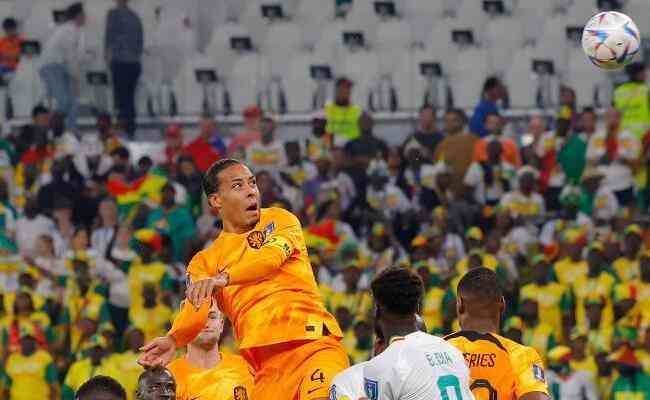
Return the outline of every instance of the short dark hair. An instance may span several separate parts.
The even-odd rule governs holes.
[[[234,159],[226,158],[217,161],[211,165],[204,175],[203,180],[203,189],[206,196],[209,196],[213,194],[218,192],[219,188],[219,176],[222,171],[230,167],[239,164],[243,164],[238,160]]]
[[[463,294],[482,299],[483,302],[488,303],[493,303],[499,301],[503,296],[500,282],[496,273],[488,268],[480,267],[468,271],[461,279],[458,284],[457,292],[461,297]]]
[[[3,19],[3,25],[2,25],[4,30],[15,29],[13,30],[17,29],[17,23],[16,19],[10,17]]]
[[[390,267],[379,273],[373,280],[371,284],[372,291],[375,301],[386,309],[390,313],[400,316],[408,316],[417,313],[423,294],[423,284],[419,275],[408,269],[400,267]]]
[[[97,397],[98,394],[110,394],[117,400],[126,400],[127,397],[125,389],[121,386],[119,382],[109,376],[97,375],[81,385],[75,396],[75,400],[91,400]]]
[[[425,103],[420,107],[419,112],[420,114],[424,111],[428,109],[432,110],[432,111],[435,115],[436,111],[436,109],[433,105],[429,103]]]
[[[582,111],[583,114],[588,113],[594,114],[596,113],[594,108],[590,106],[586,106],[588,107],[584,107]]]
[[[498,77],[494,76],[489,76],[485,81],[483,87],[483,91],[484,93],[497,87],[501,85],[501,81]]]
[[[452,108],[446,111],[447,114],[456,114],[465,124],[467,121],[467,116],[464,110],[459,108]]]
[[[32,118],[35,118],[40,115],[49,113],[49,109],[42,105],[36,105],[32,110]]]
[[[66,16],[68,20],[71,20],[76,18],[80,15],[84,13],[83,3],[78,2],[69,6],[66,10]]]

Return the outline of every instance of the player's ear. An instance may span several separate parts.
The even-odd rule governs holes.
[[[505,313],[506,305],[505,299],[502,295],[499,301],[499,309],[501,314],[503,315],[504,311]]]
[[[459,294],[456,299],[456,310],[457,316],[459,316],[465,313],[465,307],[461,296]]]
[[[211,209],[219,211],[220,209],[221,211],[222,201],[221,197],[219,193],[220,192],[216,192],[211,194],[208,196],[208,203]]]

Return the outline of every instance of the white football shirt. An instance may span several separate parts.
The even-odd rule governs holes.
[[[364,377],[363,375],[364,367],[368,362],[363,362],[352,366],[344,370],[334,377],[329,394],[329,400],[357,400],[360,398],[366,397],[364,389]]]
[[[369,400],[430,400],[434,399],[455,400],[473,400],[474,398],[470,389],[470,372],[460,351],[441,338],[421,332],[414,332],[402,338],[394,339],[384,352],[367,362],[364,368],[364,389]]]

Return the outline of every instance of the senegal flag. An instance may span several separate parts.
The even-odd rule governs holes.
[[[152,168],[148,173],[131,183],[127,183],[118,179],[109,179],[107,183],[108,192],[115,197],[121,209],[129,209],[133,206],[147,199],[151,200],[155,202],[159,202],[162,188],[168,181],[166,174],[160,168]]]

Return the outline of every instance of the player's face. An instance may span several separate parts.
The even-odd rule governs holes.
[[[197,337],[196,342],[200,344],[216,344],[221,336],[223,329],[223,318],[221,312],[213,305],[208,315],[208,318],[204,327]]]
[[[253,228],[259,220],[260,216],[260,193],[256,182],[256,178],[246,166],[242,164],[236,164],[226,169],[219,174],[219,191],[210,198],[210,206],[218,210],[224,222],[224,227],[243,233]]]
[[[176,384],[170,372],[166,371],[164,373],[153,376],[150,377],[143,382],[141,382],[142,388],[139,388],[140,395],[137,397],[142,400],[176,400]]]

